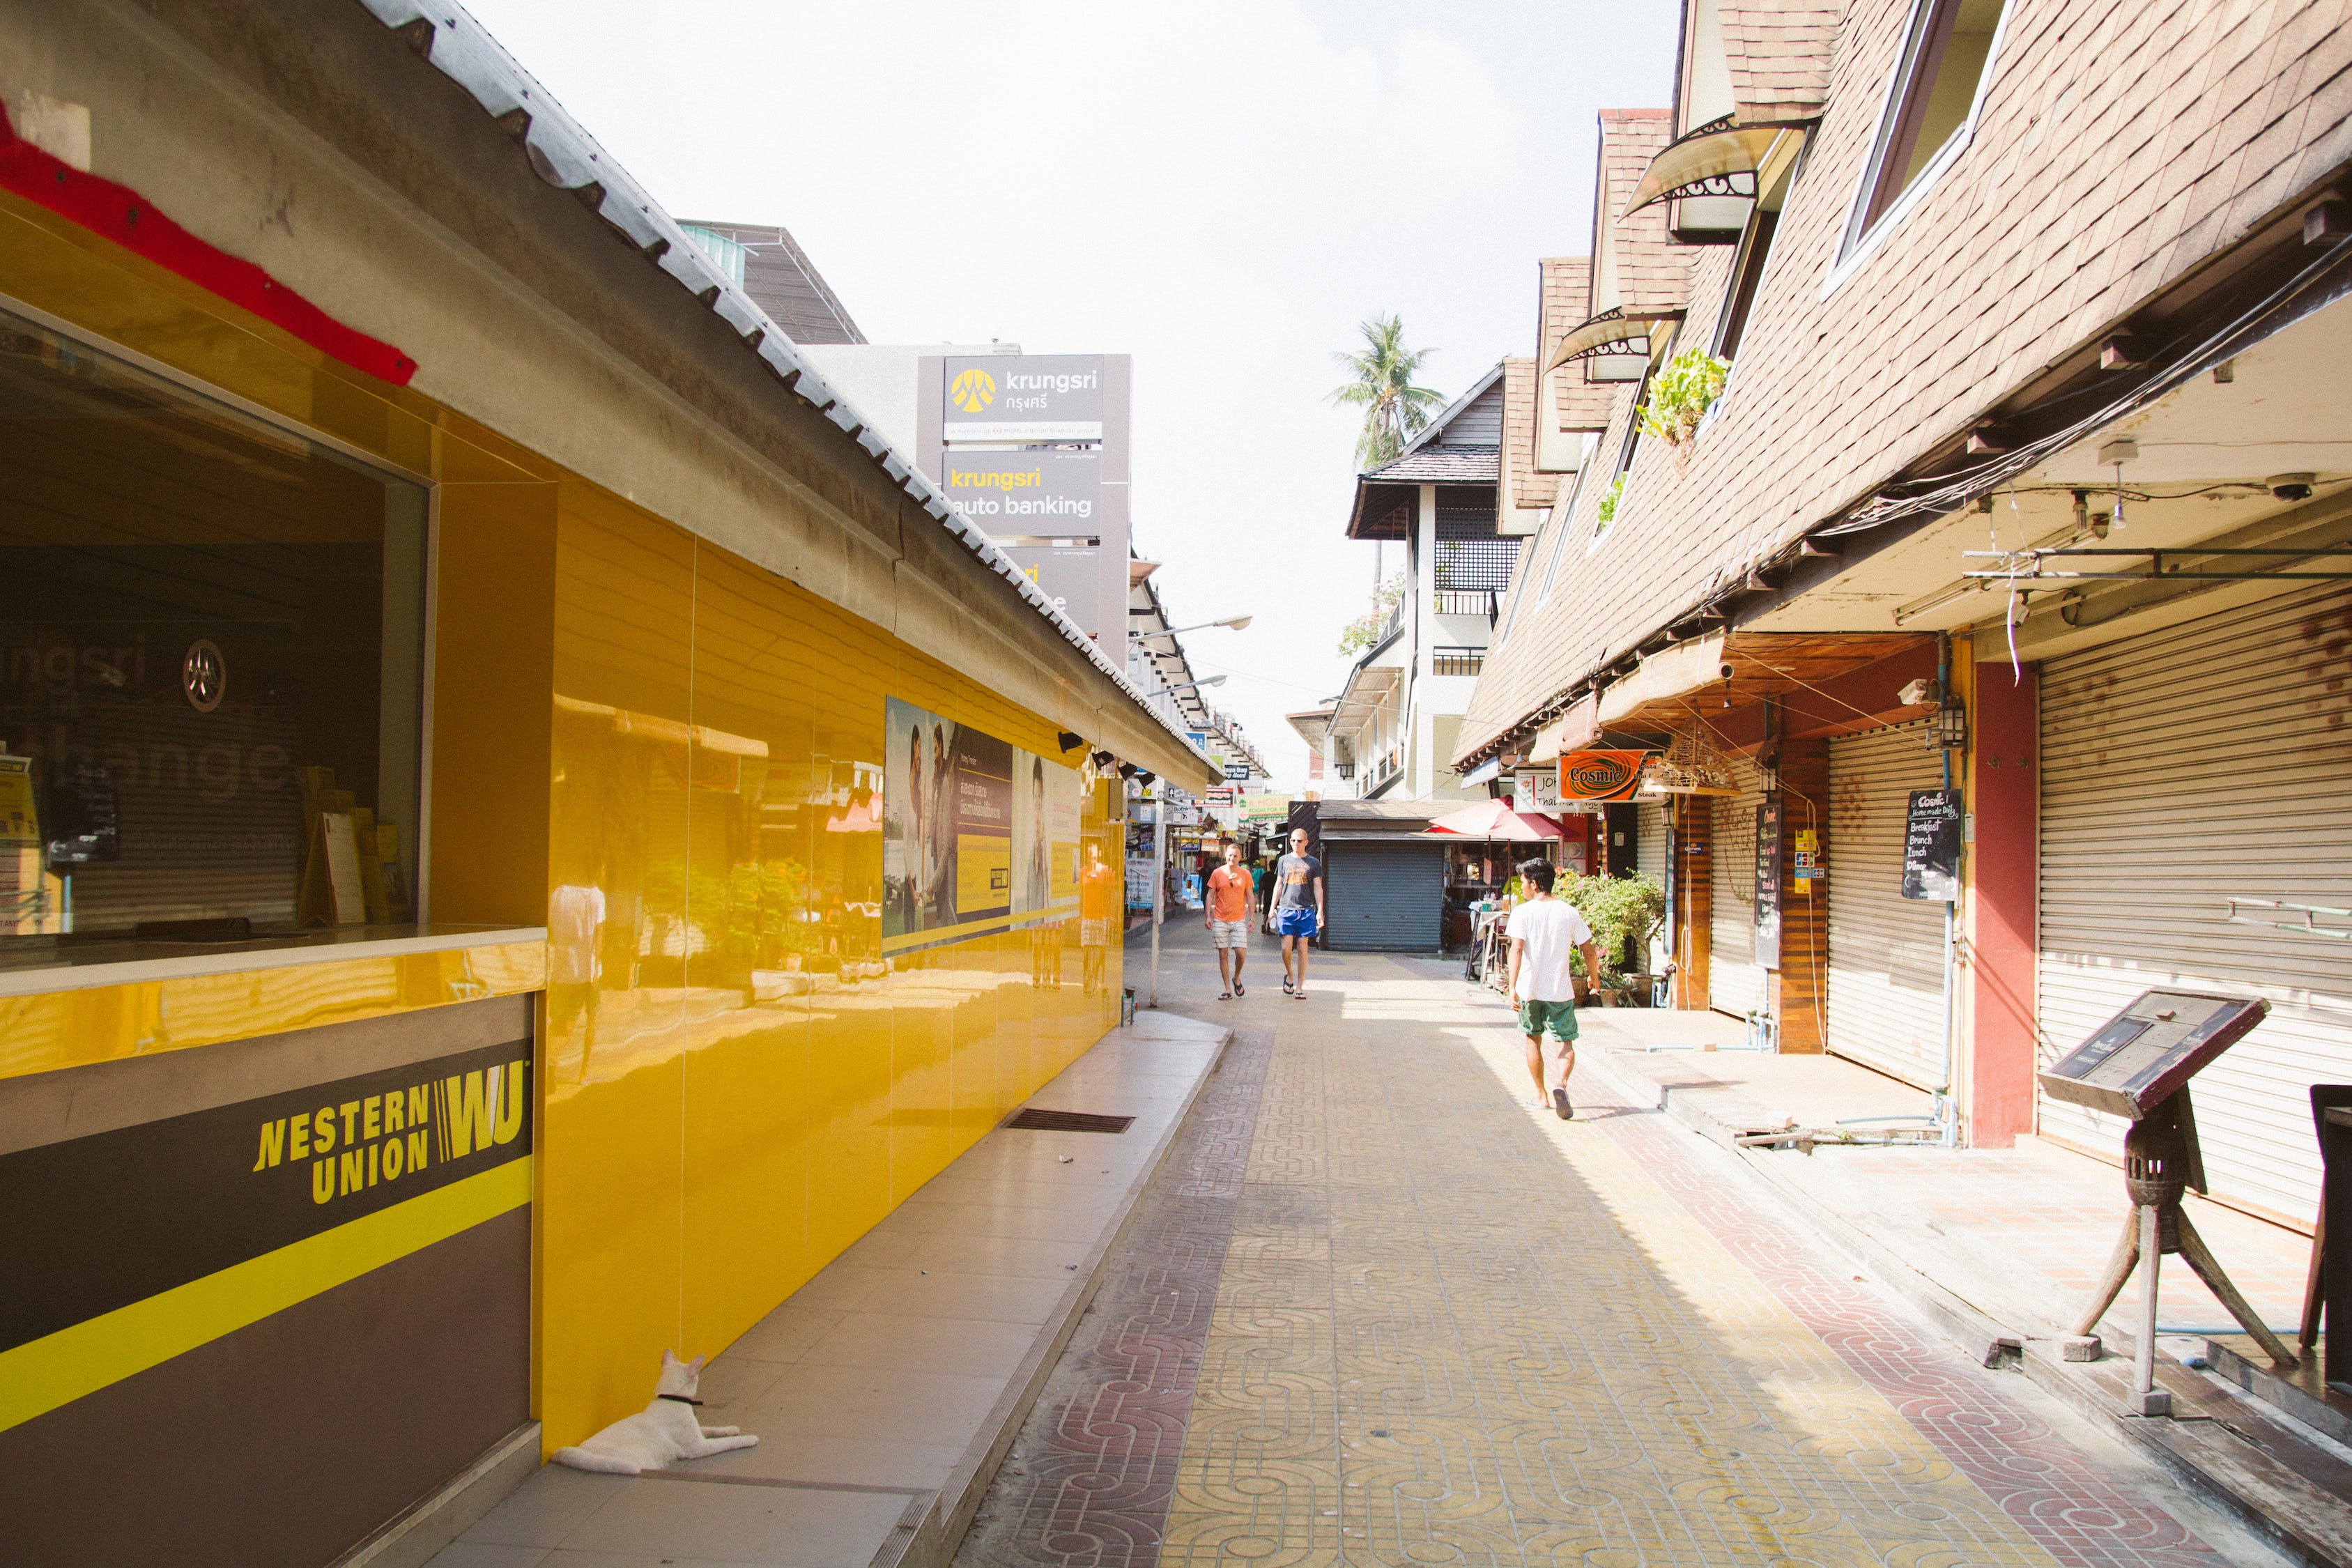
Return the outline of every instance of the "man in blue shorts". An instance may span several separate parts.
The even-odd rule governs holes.
[[[1291,851],[1278,859],[1274,869],[1275,894],[1273,909],[1276,931],[1281,939],[1285,969],[1284,992],[1303,1000],[1310,942],[1324,922],[1324,875],[1320,861],[1307,854],[1308,836],[1304,828],[1294,828],[1290,834]]]

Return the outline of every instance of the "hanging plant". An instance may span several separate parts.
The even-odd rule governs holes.
[[[1598,504],[1597,513],[1599,527],[1605,529],[1613,522],[1621,500],[1624,484],[1624,476],[1621,474],[1614,479]]]
[[[1676,354],[1652,381],[1650,395],[1640,411],[1640,430],[1678,447],[1690,441],[1708,409],[1723,391],[1731,363],[1696,348]]]

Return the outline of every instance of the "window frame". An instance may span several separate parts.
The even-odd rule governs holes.
[[[353,464],[424,489],[425,528],[419,666],[417,824],[411,926],[430,925],[434,707],[436,666],[438,560],[442,492],[437,480],[257,403],[79,323],[58,316],[11,294],[0,292],[0,310],[145,373],[192,396],[224,406],[263,426],[331,451]]]
[[[1820,296],[1825,300],[1863,266],[1936,187],[1972,143],[1984,105],[2000,68],[2007,28],[2017,7],[2017,0],[2003,0],[1965,117],[1932,158],[1873,220],[1864,221],[1900,125],[1912,109],[1928,30],[1942,6],[1957,9],[1963,0],[1914,0],[1902,45],[1882,97],[1869,157],[1864,161],[1850,201],[1838,256],[1822,286]]]

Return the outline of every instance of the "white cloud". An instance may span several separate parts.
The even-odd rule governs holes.
[[[1215,695],[1289,779],[1303,773],[1304,750],[1280,717],[1340,685],[1338,627],[1360,609],[1373,575],[1370,546],[1345,542],[1354,417],[1323,402],[1359,320],[1397,310],[1416,342],[1433,343],[1433,383],[1456,393],[1504,354],[1532,352],[1536,256],[1581,249],[1590,228],[1592,114],[1601,107],[1664,101],[1674,54],[1667,3],[1409,6],[1388,0],[1278,0],[1163,7],[1043,0],[866,0],[862,5],[676,3],[655,9],[614,0],[477,0],[472,10],[677,216],[781,223],[792,229],[871,339],[881,342],[1004,338],[1038,352],[1129,352],[1136,357],[1135,510],[1139,547],[1167,563],[1158,581],[1182,620],[1252,612],[1251,629],[1188,638],[1197,666],[1234,675]]]

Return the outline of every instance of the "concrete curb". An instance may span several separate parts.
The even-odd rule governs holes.
[[[2176,1418],[2149,1418],[2123,1415],[2120,1363],[2114,1355],[2097,1363],[2068,1363],[2061,1359],[2056,1342],[2000,1323],[1847,1222],[1772,1163],[1775,1156],[1739,1147],[1733,1140],[1739,1131],[1694,1105],[1677,1105],[1677,1091],[1630,1069],[1604,1049],[1580,1053],[1579,1063],[1638,1108],[1657,1110],[1727,1150],[1759,1178],[1759,1185],[1780,1209],[1838,1254],[1892,1289],[1981,1366],[2013,1368],[2074,1411],[2134,1445],[2190,1492],[2310,1568],[2352,1568],[2352,1468],[2244,1398],[2159,1357],[2159,1380],[2175,1393]]]
[[[1234,1038],[1233,1030],[1160,1010],[1138,1011],[1136,1024],[1119,1031],[1129,1041],[1180,1040],[1215,1041],[1215,1053],[1118,1203],[1113,1218],[1057,1303],[1049,1331],[1039,1337],[939,1491],[912,1498],[890,1538],[870,1561],[869,1568],[947,1568],[996,1473],[1100,1284],[1106,1264],[1118,1248],[1143,1195],[1174,1146],[1202,1093],[1218,1070]]]
[[[540,1468],[541,1423],[531,1420],[484,1452],[467,1470],[415,1504],[339,1560],[332,1568],[420,1568],[522,1485]]]

